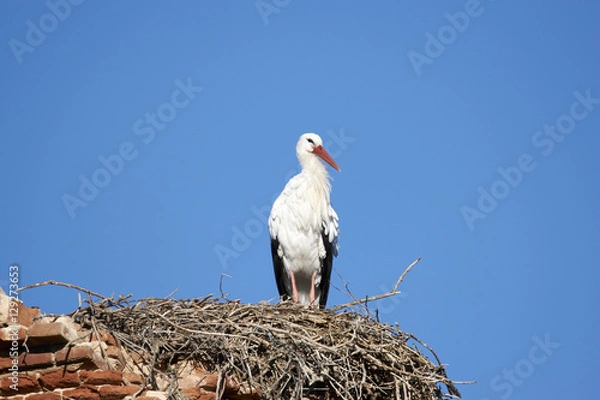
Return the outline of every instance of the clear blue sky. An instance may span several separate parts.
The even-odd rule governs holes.
[[[276,297],[264,214],[298,165],[293,148],[300,133],[318,132],[344,172],[334,172],[332,200],[341,220],[340,255],[333,264],[358,298],[389,290],[405,267],[419,256],[424,258],[402,283],[403,295],[374,305],[385,322],[398,323],[436,349],[453,379],[479,381],[461,389],[466,399],[585,398],[598,372],[600,321],[599,305],[600,173],[600,6],[592,2],[505,2],[501,1],[401,2],[318,1],[106,2],[53,0],[0,2],[2,120],[0,222],[0,262],[7,274],[0,279],[6,289],[10,263],[20,263],[21,286],[49,279],[73,283],[107,295],[165,296],[178,287],[181,299],[218,293],[221,274],[225,292],[248,303]],[[77,307],[75,290],[44,288],[21,293],[25,303],[50,312],[68,312]],[[329,306],[347,301],[345,294],[332,290]]]

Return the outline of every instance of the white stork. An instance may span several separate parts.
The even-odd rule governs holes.
[[[337,256],[338,217],[330,203],[330,189],[329,175],[322,160],[337,170],[342,171],[323,147],[321,137],[314,133],[304,133],[296,144],[296,152],[302,171],[290,180],[273,205],[269,219],[269,228],[271,240],[271,249],[277,286],[280,296],[285,299],[291,297],[294,302],[324,308],[326,304],[329,290],[333,256]]]

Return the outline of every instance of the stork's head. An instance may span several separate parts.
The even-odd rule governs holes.
[[[316,159],[318,157],[329,164],[336,170],[341,171],[336,163],[323,147],[323,143],[321,137],[314,133],[304,133],[300,138],[297,144],[296,149],[297,156],[300,162],[303,167],[310,164],[312,159]]]

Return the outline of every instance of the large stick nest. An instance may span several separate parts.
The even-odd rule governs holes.
[[[264,399],[299,399],[303,397],[319,398],[328,392],[331,399],[447,399],[461,397],[433,350],[413,336],[396,327],[381,323],[367,313],[312,309],[290,303],[268,304],[245,304],[211,296],[206,298],[186,300],[148,298],[133,302],[122,299],[116,301],[109,299],[93,302],[71,314],[75,320],[85,326],[110,331],[129,352],[137,354],[148,368],[145,373],[149,386],[156,385],[156,377],[173,366],[188,362],[257,390]],[[419,349],[431,353],[436,363],[427,358]],[[176,382],[177,372],[171,371],[172,382]]]

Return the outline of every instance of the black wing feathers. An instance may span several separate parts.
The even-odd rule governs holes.
[[[279,257],[278,253],[279,241],[275,238],[271,238],[271,250],[273,262],[275,279],[280,296],[284,299],[290,298],[287,292],[284,282],[284,275],[285,273],[283,261],[281,257]]]
[[[326,251],[326,255],[322,262],[321,268],[320,297],[319,305],[323,310],[325,307],[327,302],[330,285],[330,278],[331,276],[333,259],[334,255],[337,255],[336,240],[332,244],[329,240],[328,236],[323,232],[322,237],[323,243]]]

